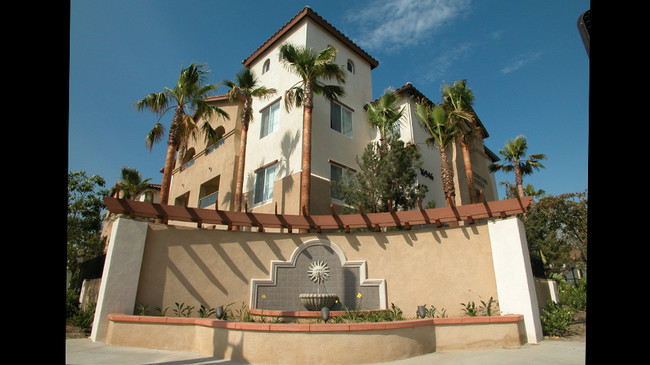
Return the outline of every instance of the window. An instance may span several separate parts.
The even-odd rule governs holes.
[[[262,74],[266,73],[270,68],[270,59],[267,59],[264,63],[262,69]]]
[[[220,176],[217,176],[201,184],[199,191],[199,208],[205,208],[212,205],[216,204],[218,199],[218,193],[220,180]]]
[[[254,204],[260,204],[268,201],[272,199],[273,193],[273,184],[275,180],[276,168],[277,164],[273,164],[256,172],[255,188],[254,197]]]
[[[335,199],[342,200],[342,197],[340,193],[335,192],[334,185],[335,182],[340,182],[343,176],[343,168],[339,166],[332,164],[330,164],[330,171],[331,191],[331,197]]]
[[[335,191],[335,183],[341,181],[346,173],[356,173],[356,170],[352,168],[346,166],[331,159],[329,159],[330,167],[330,177],[331,195],[332,199],[343,200],[343,197],[340,191]]]
[[[276,130],[277,130],[279,122],[279,115],[280,103],[279,101],[266,108],[262,112],[262,119],[260,133],[260,138],[262,138]]]
[[[350,73],[354,74],[355,72],[354,63],[350,60],[348,58],[347,63],[347,69]]]
[[[332,101],[331,106],[331,128],[343,134],[348,137],[353,138],[352,117],[352,111],[341,105]]]

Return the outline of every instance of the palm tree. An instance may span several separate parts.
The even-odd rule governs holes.
[[[124,199],[134,199],[148,188],[151,177],[143,180],[140,172],[134,168],[122,167],[121,170],[121,177],[111,191],[111,193],[122,193]]]
[[[467,81],[468,80],[464,79],[459,81],[454,82],[452,86],[444,84],[443,89],[442,96],[445,103],[451,107],[450,116],[455,122],[459,124],[459,139],[463,156],[466,180],[471,203],[477,203],[478,199],[476,195],[473,183],[473,173],[470,152],[470,145],[472,140],[481,133],[478,125],[477,118],[471,107],[475,98],[471,89],[466,87]]]
[[[196,133],[200,128],[207,141],[216,139],[216,131],[211,127],[206,119],[201,127],[197,127],[197,122],[202,116],[207,118],[215,113],[219,116],[229,119],[228,114],[221,109],[210,104],[204,100],[208,93],[216,89],[217,84],[206,84],[206,74],[210,72],[202,68],[206,65],[193,63],[186,68],[182,68],[176,85],[171,89],[165,87],[163,92],[149,94],[132,105],[139,111],[146,109],[159,115],[159,119],[147,136],[145,142],[146,147],[151,151],[154,144],[160,141],[164,137],[165,129],[159,120],[168,111],[174,109],[174,115],[169,130],[167,151],[163,173],[160,202],[162,204],[168,204],[171,177],[176,151],[184,155],[189,136],[196,138]]]
[[[507,172],[514,171],[515,175],[515,183],[519,197],[524,197],[523,176],[532,174],[533,169],[546,168],[538,160],[546,159],[546,154],[536,154],[528,155],[529,159],[523,159],[528,148],[527,141],[524,135],[520,135],[506,143],[504,149],[498,152],[511,164],[502,164],[494,163],[489,165],[489,169],[491,172],[502,171]]]
[[[386,148],[386,142],[387,134],[399,134],[398,123],[403,114],[403,110],[398,110],[395,106],[399,98],[396,92],[389,88],[385,90],[383,95],[375,102],[366,104],[366,109],[369,122],[372,126],[378,128],[380,133],[380,142],[384,151]]]
[[[300,77],[300,81],[285,92],[285,107],[288,111],[292,106],[303,107],[302,163],[301,182],[301,206],[306,214],[310,213],[311,167],[311,134],[313,99],[314,94],[322,95],[329,101],[334,101],[345,94],[341,85],[329,85],[322,83],[318,79],[330,80],[334,79],[340,83],[345,83],[345,74],[342,67],[334,63],[337,52],[336,48],[329,46],[319,52],[305,46],[296,46],[289,43],[285,43],[280,46],[279,53],[279,58],[285,65],[287,69]]]
[[[242,68],[235,76],[235,81],[223,80],[222,84],[229,88],[228,95],[231,102],[237,100],[243,102],[241,135],[240,140],[240,148],[235,191],[234,211],[241,211],[242,203],[244,173],[245,159],[247,140],[247,134],[250,122],[253,120],[252,107],[252,97],[266,98],[276,93],[276,89],[258,85],[258,80],[253,71],[247,68]]]
[[[524,192],[526,196],[531,196],[537,198],[544,196],[546,193],[546,191],[542,189],[536,191],[532,184],[527,184],[524,188]],[[506,194],[506,198],[509,199],[513,198],[517,196],[517,187],[505,181],[500,181],[499,184],[504,186]]]
[[[441,173],[444,193],[447,200],[452,199],[455,195],[455,191],[452,173],[447,157],[446,148],[453,143],[459,132],[458,125],[451,120],[448,114],[442,106],[430,105],[423,102],[417,102],[415,111],[421,125],[424,127],[431,137],[427,138],[426,142],[431,146],[437,145],[439,150],[441,161]]]

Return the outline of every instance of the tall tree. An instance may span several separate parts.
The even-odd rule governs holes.
[[[472,108],[475,98],[472,90],[467,87],[467,80],[463,79],[455,82],[451,85],[444,84],[442,95],[444,101],[450,108],[449,115],[459,126],[459,141],[463,155],[464,166],[466,178],[466,182],[471,203],[477,203],[478,199],[473,182],[473,174],[470,150],[471,143],[481,133],[477,118]]]
[[[242,117],[242,122],[239,151],[239,156],[235,192],[234,211],[241,211],[242,205],[245,158],[246,154],[247,136],[249,125],[253,119],[252,106],[253,97],[262,98],[266,98],[276,93],[276,89],[258,85],[259,81],[253,71],[247,68],[242,68],[235,76],[235,81],[223,80],[222,84],[229,88],[227,93],[231,101],[239,101],[243,102]]]
[[[146,147],[151,151],[154,144],[162,140],[166,130],[159,120],[170,110],[174,110],[174,115],[169,128],[167,143],[168,144],[161,187],[160,204],[168,204],[171,179],[171,174],[174,167],[175,155],[177,151],[183,156],[190,136],[196,138],[197,132],[201,130],[207,140],[216,139],[216,132],[210,125],[207,119],[214,114],[229,119],[228,114],[221,109],[208,103],[204,98],[211,92],[217,88],[217,84],[208,84],[206,76],[209,71],[204,69],[205,65],[193,63],[186,68],[182,68],[175,86],[171,89],[166,87],[162,92],[148,94],[133,105],[138,111],[149,110],[158,115],[159,119],[147,136],[145,142]],[[202,118],[206,118],[203,125],[199,127],[197,122]]]
[[[100,239],[102,224],[101,212],[104,207],[102,196],[107,195],[107,191],[100,189],[104,187],[105,181],[101,176],[97,175],[88,176],[85,171],[68,172],[67,211],[67,268],[72,274],[71,287],[76,288],[82,285],[78,282],[79,262],[93,258],[103,253],[103,243]]]
[[[394,136],[389,135],[384,144],[373,142],[368,144],[361,157],[355,158],[361,170],[354,174],[346,173],[340,181],[333,183],[333,190],[349,207],[357,207],[360,202],[364,212],[375,213],[389,211],[389,203],[392,211],[408,210],[416,206],[418,197],[423,199],[428,189],[427,185],[417,185],[417,172],[422,163],[420,159],[421,155],[413,144],[406,144]]]
[[[459,132],[458,125],[451,120],[448,114],[442,106],[432,105],[421,101],[416,104],[416,115],[420,123],[428,133],[430,137],[426,139],[426,143],[432,147],[437,145],[440,154],[441,164],[441,173],[444,193],[447,200],[453,199],[455,195],[455,191],[452,172],[448,159],[446,150],[448,146],[452,145]]]
[[[587,269],[588,217],[588,200],[587,191],[580,193],[561,194],[556,196],[550,195],[542,197],[537,203],[532,206],[524,221],[526,234],[531,252],[541,252],[546,262],[547,269],[553,272],[561,271],[565,266]]]
[[[366,109],[369,123],[374,127],[378,128],[380,135],[380,141],[382,148],[386,148],[386,143],[387,135],[399,135],[399,121],[403,114],[403,110],[398,110],[395,105],[398,101],[399,97],[395,91],[389,88],[385,90],[383,95],[375,102],[366,104]]]
[[[111,190],[111,192],[115,192],[122,193],[121,196],[126,199],[134,199],[141,193],[147,189],[149,185],[150,178],[143,180],[140,172],[134,168],[122,167],[120,171],[121,178]]]
[[[322,95],[329,101],[335,101],[344,95],[344,88],[339,85],[325,84],[318,79],[323,79],[327,81],[334,80],[341,84],[345,82],[345,74],[343,68],[334,62],[337,52],[336,48],[330,46],[318,52],[306,46],[296,46],[289,43],[285,43],[280,46],[279,53],[279,58],[285,65],[287,69],[300,77],[300,81],[285,92],[285,107],[288,111],[291,107],[303,107],[302,163],[300,203],[306,214],[310,214],[311,168],[312,111],[313,107],[313,94]]]
[[[504,149],[500,150],[499,152],[509,164],[494,163],[489,165],[489,170],[492,172],[500,171],[509,172],[514,171],[515,175],[515,183],[519,197],[525,197],[523,185],[523,176],[532,174],[533,170],[538,170],[545,167],[539,161],[547,158],[545,154],[534,154],[528,155],[528,159],[525,159],[528,146],[525,136],[521,135],[505,143]]]

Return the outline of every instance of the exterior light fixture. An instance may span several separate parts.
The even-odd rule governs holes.
[[[420,318],[425,318],[426,314],[426,310],[424,306],[418,306],[417,309],[417,313]]]
[[[323,307],[321,310],[321,316],[324,322],[326,323],[330,316],[330,311],[328,307]]]

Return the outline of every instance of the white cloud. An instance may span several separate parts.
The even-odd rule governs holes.
[[[530,52],[530,53],[522,55],[518,57],[506,66],[500,70],[503,75],[513,72],[519,69],[525,65],[536,60],[541,56],[542,52]]]
[[[436,81],[445,77],[456,62],[465,59],[475,46],[473,43],[464,43],[452,48],[448,48],[444,53],[434,58],[427,66],[427,70],[423,75],[427,80]]]
[[[360,35],[356,37],[360,46],[370,49],[394,49],[418,44],[432,36],[433,32],[446,25],[464,13],[470,10],[470,0],[394,0],[386,2],[374,1],[367,4],[364,9],[348,13],[346,17],[348,22],[355,23],[355,27],[360,30]]]

